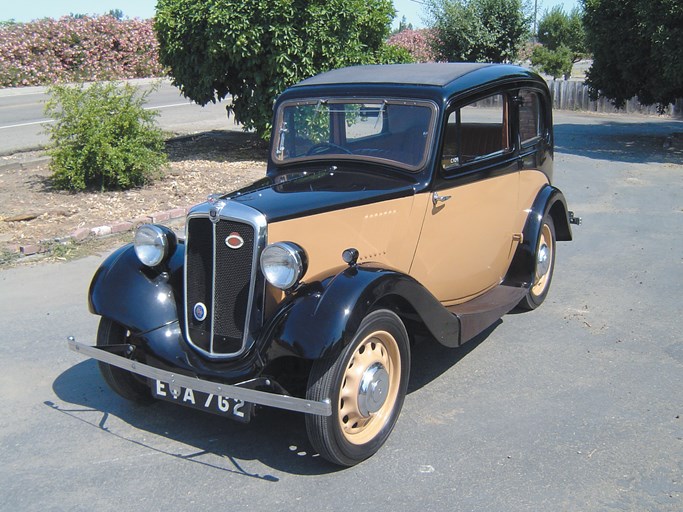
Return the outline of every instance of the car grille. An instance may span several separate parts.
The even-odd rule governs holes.
[[[227,356],[240,352],[244,343],[248,321],[250,298],[252,292],[252,269],[255,256],[255,229],[249,224],[228,220],[221,220],[215,223],[206,217],[190,218],[187,227],[186,254],[186,286],[185,311],[187,338],[190,343],[210,356]],[[245,241],[240,248],[230,248],[225,239],[236,233]],[[203,305],[205,317],[200,314]]]

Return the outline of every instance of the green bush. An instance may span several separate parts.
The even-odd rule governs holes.
[[[51,157],[52,179],[55,187],[70,190],[98,189],[102,191],[114,189],[127,189],[145,184],[160,176],[162,168],[166,162],[163,133],[156,124],[155,119],[158,113],[143,108],[149,92],[140,93],[138,89],[127,84],[111,83],[95,83],[87,86],[83,84],[77,86],[55,85],[50,88],[50,98],[45,107],[45,114],[54,119],[54,123],[46,125],[51,141],[48,152]]]
[[[547,48],[543,46],[539,46],[534,49],[531,57],[531,61],[533,66],[540,69],[544,73],[553,76],[554,79],[562,78],[567,79],[570,77],[573,64],[572,51],[565,46],[560,46],[553,50]]]
[[[159,43],[161,63],[167,67],[175,85],[179,86],[183,94],[201,105],[233,97],[228,109],[246,129],[255,129],[264,139],[270,135],[273,102],[280,93],[290,85],[321,72],[345,66],[411,59],[406,52],[384,47],[395,11],[391,0],[225,0],[217,1],[195,0],[158,0],[155,27]]]

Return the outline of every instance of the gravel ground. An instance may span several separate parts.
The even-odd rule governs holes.
[[[231,131],[213,131],[197,135],[180,137],[167,142],[169,164],[163,178],[148,186],[127,191],[70,193],[53,189],[50,178],[49,162],[41,152],[30,152],[4,157],[0,161],[0,252],[13,253],[18,251],[19,246],[42,243],[67,236],[79,228],[90,228],[138,218],[152,213],[191,206],[203,201],[209,193],[227,192],[241,187],[263,176],[265,172],[267,151],[260,140],[254,135]]]

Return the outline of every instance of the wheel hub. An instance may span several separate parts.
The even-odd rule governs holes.
[[[537,255],[536,276],[538,280],[547,273],[549,269],[550,263],[550,251],[548,245],[543,242],[538,251]]]
[[[380,410],[386,401],[390,383],[389,374],[381,363],[378,362],[373,364],[365,370],[360,383],[358,394],[358,401],[359,411],[363,417],[368,417],[372,414]]]

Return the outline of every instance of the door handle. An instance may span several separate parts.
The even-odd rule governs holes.
[[[437,192],[433,192],[432,197],[432,202],[435,207],[440,202],[444,202],[450,199],[451,197],[450,195],[446,196],[442,196]]]

